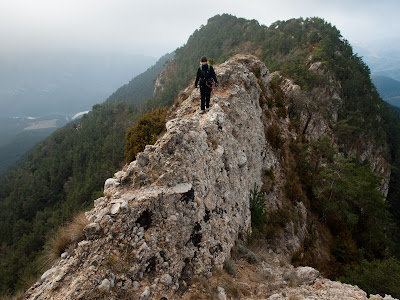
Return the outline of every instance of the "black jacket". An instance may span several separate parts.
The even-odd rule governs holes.
[[[195,84],[196,87],[201,77],[202,70],[204,71],[207,71],[207,64],[205,64],[201,66],[202,69],[201,71],[200,67],[198,68],[197,73]],[[214,82],[218,84],[218,83],[215,72],[212,66],[210,64],[209,66],[209,73],[210,77],[214,80]]]

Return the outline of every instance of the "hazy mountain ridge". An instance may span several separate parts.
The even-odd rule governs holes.
[[[155,58],[142,55],[112,54],[94,54],[72,53],[50,54],[46,55],[31,53],[29,57],[23,57],[15,58],[15,61],[5,61],[0,58],[0,99],[2,109],[0,113],[0,175],[24,156],[26,152],[37,143],[42,141],[55,130],[67,124],[76,113],[91,110],[92,106],[102,102],[119,86],[155,62]],[[35,130],[28,134],[24,133],[25,128]],[[53,121],[45,122],[51,117]],[[31,120],[26,116],[32,116]]]
[[[165,83],[162,93],[145,102],[142,106],[171,105],[183,89],[193,80],[200,56],[206,54],[220,64],[239,52],[256,54],[271,71],[280,71],[272,82],[269,93],[264,93],[258,100],[280,117],[266,128],[269,143],[280,156],[300,155],[286,161],[298,161],[299,173],[285,175],[295,179],[292,186],[281,185],[276,195],[283,195],[297,203],[307,195],[313,195],[313,188],[307,180],[312,172],[308,163],[300,164],[307,156],[318,157],[319,149],[329,145],[311,145],[303,140],[310,136],[320,137],[321,133],[330,132],[345,159],[351,159],[352,149],[375,165],[376,171],[389,175],[391,169],[381,168],[380,158],[395,163],[398,158],[397,123],[373,90],[368,71],[359,57],[353,55],[350,45],[342,39],[337,29],[319,18],[278,21],[270,27],[260,26],[258,22],[223,15],[211,18],[207,25],[193,33],[186,45],[176,50],[173,78]],[[7,187],[1,190],[1,227],[7,229],[2,232],[1,238],[8,246],[3,255],[3,261],[8,262],[8,267],[2,270],[2,289],[16,285],[15,270],[24,271],[26,275],[39,272],[26,267],[27,261],[35,259],[43,244],[41,238],[50,229],[61,224],[57,217],[64,216],[69,219],[73,212],[88,206],[92,199],[100,195],[102,183],[123,163],[122,142],[126,130],[140,113],[126,102],[115,102],[95,106],[92,113],[83,118],[80,127],[65,127],[39,146],[26,165],[3,182],[7,182]],[[338,251],[329,254],[338,259],[336,266],[364,251],[373,258],[382,256],[383,250],[379,245],[385,245],[386,241],[378,228],[380,242],[371,244],[371,248],[366,247],[365,240],[371,232],[367,230],[364,235],[350,230],[346,222],[359,219],[359,210],[354,208],[340,192],[338,201],[345,201],[339,207],[339,222],[332,221],[330,225],[340,224],[343,235],[331,236],[326,245],[333,243]],[[396,174],[394,170],[390,179],[388,200],[394,213],[399,204],[396,195]],[[376,182],[366,161],[360,161],[347,161],[360,174],[367,172],[373,187]],[[305,242],[304,249],[297,255],[297,261],[310,259],[313,250],[322,249]],[[281,233],[286,224],[292,224],[290,233],[297,230],[290,217],[269,225]],[[289,148],[279,149],[291,140],[292,134],[282,134],[289,128],[302,136],[297,140],[305,144],[294,144]],[[275,170],[264,170],[265,193],[274,180]],[[317,170],[319,178],[323,182],[319,167],[327,165],[333,168],[338,161],[327,161],[321,164],[316,160],[312,169]],[[292,206],[272,207],[277,215],[291,216]],[[282,96],[290,93],[289,87],[296,87],[294,91],[300,91],[300,102],[290,102],[292,98]],[[339,89],[331,101],[320,106],[318,100],[332,94]],[[319,113],[319,107],[331,108],[326,115]],[[353,253],[356,241],[364,248]],[[21,203],[22,195],[29,195],[29,202]],[[318,124],[321,118],[328,123],[321,129]],[[22,184],[24,178],[34,178],[27,181],[29,189]],[[325,200],[320,198],[309,202],[319,204]],[[260,75],[257,70],[251,70],[255,77]],[[311,222],[309,232],[316,232]],[[327,218],[322,212],[320,219]],[[375,197],[380,197],[375,193],[370,193]],[[285,170],[298,170],[294,167]],[[111,153],[114,159],[108,159]]]
[[[163,69],[165,64],[174,57],[174,53],[170,53],[165,55],[158,60],[157,63],[152,66],[144,72],[135,77],[128,83],[122,86],[115,91],[112,95],[107,98],[106,102],[126,101],[130,101],[138,105],[145,100],[153,96],[155,81],[157,77]]]
[[[16,61],[9,62],[0,60],[2,67],[0,71],[0,96],[2,107],[1,116],[15,116],[28,115],[35,116],[58,112],[66,114],[71,114],[90,109],[95,104],[102,102],[117,88],[134,76],[142,72],[156,61],[155,58],[139,55],[111,54],[84,54],[74,53],[38,55],[32,52],[31,57],[14,58]]]
[[[3,176],[9,167],[17,168],[17,162],[27,155],[27,153],[32,147],[46,138],[57,129],[62,127],[71,121],[74,116],[57,114],[50,114],[42,117],[18,117],[0,118],[0,176]]]
[[[382,98],[387,102],[395,106],[400,107],[400,81],[394,79],[389,77],[378,75],[373,75],[371,78],[375,85]]]
[[[362,45],[356,45],[354,50],[362,56],[364,60],[369,66],[373,75],[390,77],[391,78],[400,81],[400,58],[398,49],[400,48],[400,43],[399,39],[394,41],[381,41],[378,46],[372,46],[368,48]]]

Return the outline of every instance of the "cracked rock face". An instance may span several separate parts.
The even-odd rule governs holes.
[[[145,150],[137,155],[136,160],[104,182],[104,197],[94,200],[94,208],[86,213],[89,223],[84,230],[86,239],[80,242],[73,252],[64,253],[58,263],[45,273],[25,294],[25,299],[177,299],[176,292],[181,286],[185,286],[188,278],[197,275],[209,278],[213,269],[220,269],[237,240],[245,239],[250,230],[249,193],[256,183],[260,188],[265,170],[274,170],[276,183],[266,195],[266,211],[276,210],[284,205],[284,187],[286,180],[282,165],[282,158],[266,140],[264,130],[275,121],[285,139],[296,138],[296,134],[290,131],[290,121],[288,117],[265,121],[267,106],[260,107],[260,100],[269,88],[270,82],[276,74],[270,74],[265,65],[253,56],[238,55],[215,68],[220,86],[212,95],[210,112],[199,114],[200,104],[200,92],[191,88],[193,84],[180,94],[179,103],[166,125],[166,133],[153,145],[146,146]],[[338,112],[334,101],[340,101],[338,89],[328,88],[306,93],[288,79],[282,79],[281,88],[298,114],[303,133],[309,140],[315,140],[326,134],[330,135],[332,124],[336,123]],[[345,294],[335,288],[338,284],[325,281],[316,287],[317,270],[305,267],[297,269],[293,276],[301,286],[301,290],[293,289],[284,293],[277,290],[269,299],[289,299],[287,295],[291,293],[309,299],[330,299],[336,295],[341,299]],[[297,223],[289,222],[279,236],[277,252],[286,257],[301,247],[307,234],[307,207],[299,201],[293,208],[298,218]],[[386,160],[371,159],[374,170],[390,175]],[[372,158],[371,145],[358,151],[365,154],[366,159]],[[321,113],[320,107],[328,107],[330,114],[328,118]],[[318,63],[310,67],[316,72],[325,72]],[[223,300],[226,296],[224,289],[219,286],[218,297]],[[278,269],[277,278],[282,278],[284,270]],[[248,299],[266,299],[262,296]]]
[[[144,152],[139,154],[136,160],[105,182],[105,197],[95,200],[95,207],[86,214],[90,222],[85,229],[86,240],[80,242],[72,255],[62,260],[26,293],[27,299],[89,299],[106,292],[110,300],[120,295],[122,291],[141,299],[159,296],[170,297],[185,279],[194,275],[211,276],[211,268],[221,268],[236,240],[244,237],[250,229],[249,192],[256,182],[260,187],[261,174],[266,157],[266,143],[261,116],[262,112],[258,100],[261,92],[259,81],[268,86],[269,73],[264,64],[250,56],[237,56],[218,67],[216,71],[220,84],[219,90],[214,94],[210,111],[203,115],[199,114],[199,91],[187,89],[182,104],[166,126],[167,131],[154,146],[147,146]],[[253,72],[260,69],[261,78],[257,79]]]

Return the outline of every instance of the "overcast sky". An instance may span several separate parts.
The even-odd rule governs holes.
[[[400,30],[400,0],[301,0],[246,0],[242,1],[228,0],[200,1],[176,0],[47,0],[0,0],[0,54],[3,59],[21,54],[64,50],[90,52],[94,51],[115,52],[124,52],[134,54],[144,54],[158,57],[183,45],[194,30],[205,24],[209,18],[217,14],[228,13],[248,19],[257,19],[261,24],[269,25],[277,20],[286,20],[292,18],[318,16],[335,25],[351,44],[370,44],[379,40],[398,39]]]

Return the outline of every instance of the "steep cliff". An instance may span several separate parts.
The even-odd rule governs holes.
[[[210,111],[204,115],[199,114],[199,91],[189,87],[180,94],[166,126],[166,133],[152,146],[148,146],[134,161],[105,182],[104,197],[95,200],[93,209],[85,213],[90,223],[85,229],[86,239],[67,251],[53,267],[42,275],[41,279],[25,293],[26,299],[138,299],[188,299],[192,291],[186,287],[195,278],[212,278],[229,258],[236,243],[242,243],[251,232],[249,201],[249,192],[255,185],[264,186],[268,211],[278,211],[290,203],[284,191],[287,182],[293,180],[287,171],[286,154],[270,141],[268,127],[279,125],[279,140],[299,138],[293,129],[289,118],[284,112],[290,105],[268,107],[268,99],[275,99],[276,88],[271,87],[271,80],[282,75],[270,73],[264,64],[253,56],[239,55],[215,68],[221,86],[214,92]],[[353,295],[358,299],[367,299],[366,294],[357,288],[322,279],[316,270],[283,266],[280,261],[289,260],[292,254],[300,248],[308,234],[308,217],[310,213],[303,202],[298,201],[291,207],[291,216],[274,239],[281,244],[265,246],[269,254],[257,267],[259,272],[270,273],[259,281],[256,288],[249,287],[245,299],[287,299],[291,295],[306,296],[312,299],[328,299]],[[326,118],[316,117],[317,108],[312,118],[301,116],[303,132],[312,139],[329,133]],[[307,101],[309,95],[305,95],[289,80],[282,77],[279,87],[287,98],[300,103]],[[335,90],[327,90],[324,99],[328,101],[338,97]],[[274,181],[269,188],[265,173],[273,169]],[[306,103],[299,110],[300,115],[311,111]],[[218,287],[218,298],[226,297],[224,288]],[[284,278],[284,274],[295,274],[291,277]],[[272,285],[268,283],[272,277],[275,281]],[[293,287],[293,277],[297,283]],[[333,120],[336,113],[332,110]]]

